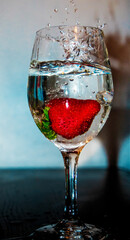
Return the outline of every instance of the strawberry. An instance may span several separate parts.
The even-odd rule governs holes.
[[[93,120],[96,115],[100,110],[100,104],[95,100],[83,100],[68,98],[58,98],[60,99],[55,99],[51,100],[47,106],[49,107],[49,118],[51,123],[51,127],[53,131],[57,134],[58,134],[67,139],[71,139],[86,132],[90,127]]]

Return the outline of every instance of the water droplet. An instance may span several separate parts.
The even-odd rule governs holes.
[[[52,25],[49,23],[46,25],[49,27]]]
[[[86,89],[88,86],[89,85],[86,85]]]
[[[75,7],[74,12],[77,12],[78,8],[76,8]]]
[[[74,79],[69,79],[70,81],[74,81]]]
[[[100,23],[100,18],[97,18],[96,21],[99,25]]]
[[[75,0],[70,0],[70,2],[73,6],[75,4],[74,1]]]
[[[66,7],[65,10],[66,11],[69,9]]]
[[[77,20],[76,25],[80,25],[80,22],[78,21]]]
[[[103,23],[105,24],[100,24],[102,25],[98,26],[98,28],[102,29],[106,27],[107,25],[107,23]]]
[[[57,13],[58,11],[57,7],[56,9],[55,7],[54,12]]]

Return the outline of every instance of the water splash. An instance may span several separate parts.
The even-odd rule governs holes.
[[[58,11],[57,7],[56,9],[55,7],[54,12],[57,13]]]
[[[106,23],[99,25],[98,28],[103,29],[107,26],[107,23]]]
[[[97,28],[102,29],[104,29],[107,25],[107,23],[103,23],[102,25],[100,18],[98,16],[96,19],[96,24]]]
[[[77,20],[76,23],[77,27],[78,26],[80,25],[80,21]]]

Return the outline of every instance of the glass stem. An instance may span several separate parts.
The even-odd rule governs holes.
[[[65,219],[76,219],[78,215],[77,198],[77,168],[78,164],[79,152],[78,151],[72,152],[65,152],[61,151],[64,160],[65,174],[65,202],[64,215]]]

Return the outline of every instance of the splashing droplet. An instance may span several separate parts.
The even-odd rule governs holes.
[[[54,12],[57,13],[58,11],[57,7],[56,9],[55,7]]]
[[[74,4],[74,0],[70,0],[70,2],[73,6]]]
[[[79,20],[78,22],[77,20],[76,25],[78,25],[79,27],[80,23]]]
[[[107,25],[107,23],[103,23],[105,24],[100,24],[102,25],[98,26],[98,28],[102,29],[106,27]]]
[[[96,20],[97,24],[100,24],[100,18],[97,18]]]

